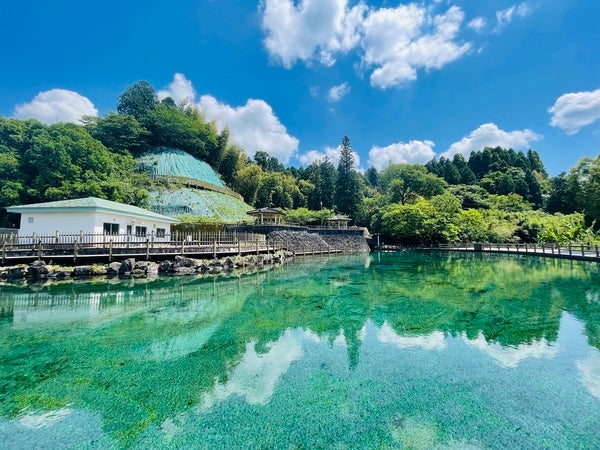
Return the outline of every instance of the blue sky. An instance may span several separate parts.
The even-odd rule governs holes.
[[[77,121],[83,114],[102,115],[116,108],[118,95],[133,83],[145,79],[163,96],[196,104],[209,120],[230,128],[232,141],[243,146],[251,157],[257,149],[267,151],[288,165],[305,165],[325,155],[336,161],[342,137],[347,134],[361,166],[382,169],[391,162],[425,163],[434,156],[466,155],[487,145],[537,150],[552,176],[569,169],[582,157],[600,154],[600,3],[596,0],[528,0],[521,2],[498,0],[351,1],[347,0],[180,0],[174,2],[143,0],[88,2],[57,0],[50,2],[0,0],[0,38],[3,44],[0,75],[0,116],[23,118],[35,117],[44,122]]]

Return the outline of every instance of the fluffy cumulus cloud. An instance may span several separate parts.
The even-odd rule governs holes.
[[[78,123],[83,116],[98,116],[98,111],[89,99],[73,91],[61,89],[54,89],[37,94],[31,102],[17,105],[14,112],[14,117],[24,119],[36,119],[44,123],[49,124],[60,122],[69,122]]]
[[[262,16],[262,27],[265,34],[264,44],[271,57],[276,61],[288,68],[294,65],[297,60],[306,61],[317,60],[323,64],[329,66],[335,63],[335,55],[340,52],[345,52],[356,46],[359,39],[358,29],[366,12],[366,7],[362,2],[352,8],[348,8],[348,0],[302,0],[298,1],[288,0],[263,0],[260,6],[260,12]]]
[[[243,106],[235,107],[222,103],[210,95],[201,96],[199,100],[196,99],[196,92],[191,82],[183,74],[177,73],[169,86],[157,93],[160,99],[171,97],[177,103],[183,102],[198,107],[209,121],[215,121],[220,130],[227,126],[230,131],[230,141],[240,146],[251,156],[257,151],[264,151],[277,158],[284,164],[288,163],[290,158],[297,151],[299,143],[298,139],[288,134],[286,128],[280,121],[269,104],[259,99],[251,99]]]
[[[471,43],[461,43],[456,40],[465,13],[457,6],[452,6],[443,14],[431,17],[424,8],[416,4],[407,4],[392,8],[386,8],[370,11],[364,23],[364,37],[361,44],[364,51],[363,65],[374,68],[370,78],[371,86],[383,88],[404,85],[417,79],[417,69],[438,69],[456,60],[469,51]]]
[[[551,114],[551,125],[562,129],[569,134],[577,133],[581,127],[588,125],[600,119],[600,89],[594,91],[571,93],[560,96],[549,110]]]
[[[297,158],[302,165],[306,166],[316,161],[322,161],[327,157],[337,168],[340,158],[341,150],[341,146],[336,147],[327,147],[322,151],[315,150],[311,150],[305,153],[298,156]],[[360,165],[360,157],[357,153],[353,151],[354,158],[355,162],[355,168],[359,169]]]
[[[327,66],[334,64],[337,54],[347,52],[353,49],[360,49],[362,67],[371,70],[371,85],[382,88],[403,85],[416,79],[418,69],[438,69],[462,56],[470,50],[472,44],[459,42],[457,38],[465,14],[458,6],[452,6],[442,14],[432,15],[432,9],[417,3],[402,4],[394,8],[369,8],[362,2],[349,9],[347,0],[300,0],[297,4],[291,0],[264,0],[261,5],[262,27],[265,34],[264,44],[271,57],[288,69],[298,61],[310,62],[317,61]]]
[[[336,102],[340,100],[350,92],[350,86],[346,82],[341,84],[333,87],[329,90],[328,95],[328,100],[331,102]]]
[[[189,103],[193,102],[196,96],[196,93],[190,80],[188,80],[182,73],[176,73],[173,80],[167,88],[157,92],[158,98],[161,100],[170,96],[176,103]]]
[[[369,153],[369,166],[374,168],[380,171],[392,163],[424,164],[431,160],[435,155],[433,149],[434,143],[428,140],[424,141],[412,140],[407,143],[396,143],[383,147],[374,146]]]
[[[241,146],[249,155],[253,155],[256,151],[264,151],[277,158],[286,165],[293,154],[297,151],[299,143],[298,139],[288,134],[286,128],[279,120],[268,103],[262,100],[250,99],[244,106],[234,107],[221,103],[215,98],[205,94],[200,99],[198,106],[208,120],[215,120],[219,128],[228,127],[230,131],[230,137],[231,141]]]
[[[541,139],[541,136],[528,129],[511,131],[509,132],[502,130],[492,123],[486,123],[481,126],[459,141],[452,144],[447,151],[439,155],[447,158],[451,158],[458,153],[468,157],[472,151],[477,151],[481,150],[485,147],[495,147],[499,146],[506,149],[511,148],[517,150],[526,150],[530,147],[530,143]]]

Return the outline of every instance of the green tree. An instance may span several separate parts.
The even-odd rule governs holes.
[[[308,208],[313,210],[328,209],[333,209],[337,174],[334,164],[327,158],[323,160],[318,160],[310,164],[303,173],[306,178],[315,188],[309,192],[307,199]]]
[[[108,148],[114,151],[121,152],[128,151],[134,155],[138,154],[148,146],[148,138],[150,134],[148,130],[144,128],[134,116],[111,112],[103,117],[87,116],[83,118],[83,123],[90,135],[101,142]]]
[[[258,165],[254,164],[247,164],[239,169],[232,185],[233,189],[244,197],[245,202],[251,205],[256,205],[257,193],[261,183],[264,173]]]
[[[283,164],[280,163],[276,157],[270,156],[267,152],[261,151],[257,151],[254,156],[254,161],[261,167],[263,171],[268,172],[284,172],[285,168]]]
[[[545,211],[549,213],[557,213],[570,214],[576,211],[575,201],[569,188],[569,181],[565,172],[563,172],[557,176],[550,179],[550,189],[548,197],[546,200]]]
[[[424,166],[416,164],[390,164],[387,168],[382,171],[380,175],[380,182],[383,191],[393,199],[392,202],[397,202],[404,204],[413,201],[420,196],[427,198],[443,193],[446,186],[445,181],[436,175],[427,172],[427,170]]]
[[[146,81],[139,81],[127,88],[118,98],[117,113],[130,115],[134,117],[142,123],[150,111],[154,109],[159,104],[156,92],[152,86]]]
[[[569,195],[574,201],[578,210],[582,211],[590,220],[597,220],[600,216],[600,155],[594,158],[590,157],[585,157],[579,160],[577,164],[568,173],[567,178]]]
[[[233,186],[239,171],[246,163],[247,157],[241,147],[234,145],[230,145],[225,151],[220,165],[219,172],[224,182],[229,186]]]
[[[361,196],[361,185],[359,176],[355,168],[355,160],[349,138],[345,135],[342,140],[340,155],[340,159],[337,170],[337,180],[335,190],[335,205],[337,210],[341,213],[346,214],[353,218],[357,214]]]
[[[158,104],[158,97],[153,87],[146,81],[139,81],[130,86],[119,96],[117,104],[117,111],[120,114],[128,114],[134,117],[142,123],[150,111],[152,111]]]

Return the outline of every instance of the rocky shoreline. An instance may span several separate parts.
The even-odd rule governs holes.
[[[271,254],[266,254],[226,257],[214,259],[198,259],[176,256],[174,260],[165,260],[158,263],[144,260],[138,261],[132,258],[119,262],[112,262],[108,264],[101,264],[70,266],[55,265],[41,260],[36,261],[28,265],[24,264],[15,266],[0,267],[0,280],[8,280],[12,281],[26,279],[34,281],[51,280],[61,280],[73,278],[79,278],[103,276],[110,277],[139,278],[163,275],[175,276],[199,274],[217,274],[234,270],[256,267],[261,267],[288,262],[294,258],[294,253],[287,251],[281,250]]]

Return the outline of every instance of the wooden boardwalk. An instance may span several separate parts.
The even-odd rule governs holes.
[[[386,245],[377,247],[376,250],[383,251],[416,250],[456,252],[494,253],[550,257],[557,258],[600,262],[600,246],[596,245],[580,244],[493,244],[485,243],[479,244],[468,243],[466,244],[442,244],[433,246],[421,247],[409,247]]]
[[[0,253],[0,262],[3,266],[30,263],[37,260],[51,261],[56,264],[78,264],[108,262],[131,258],[157,261],[173,259],[177,256],[182,256],[191,258],[206,259],[240,255],[273,253],[279,250],[284,250],[283,243],[258,240],[253,242],[245,241],[219,241],[215,240],[211,242],[187,241],[179,241],[130,243],[116,242],[92,243],[80,244],[76,242],[68,244],[62,243],[40,243],[31,245],[13,244],[3,243]]]

